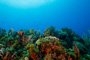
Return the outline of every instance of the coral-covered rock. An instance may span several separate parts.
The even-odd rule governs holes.
[[[56,29],[52,26],[48,28],[43,32],[45,33],[41,34],[40,35],[40,31],[37,31],[33,29],[27,30],[21,30],[16,33],[13,29],[10,29],[8,33],[6,35],[5,30],[2,30],[0,27],[0,59],[3,60],[24,60],[22,59],[27,60],[85,60],[83,59],[87,60],[90,60],[89,56],[90,54],[89,55],[90,50],[89,45],[90,45],[89,40],[90,37],[86,35],[84,35],[82,39],[73,31],[71,30],[73,29],[63,28],[60,30],[59,31],[55,30]],[[73,50],[73,46],[74,44],[74,48]],[[2,33],[3,32],[3,35]]]

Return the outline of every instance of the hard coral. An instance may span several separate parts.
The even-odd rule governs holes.
[[[45,30],[43,35],[41,36],[56,36],[57,34],[55,28],[52,26],[51,26]]]
[[[19,31],[17,32],[19,36],[23,36],[22,35],[23,32]]]
[[[55,41],[59,41],[59,39],[53,36],[49,36],[44,38],[46,40],[50,40],[53,44]]]
[[[36,34],[36,30],[32,29],[30,29],[29,32],[34,35]]]

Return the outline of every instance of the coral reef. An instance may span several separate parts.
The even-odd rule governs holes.
[[[27,30],[23,30],[17,31],[19,32],[12,30],[14,29],[10,29],[6,34],[6,31],[5,30],[0,28],[0,60],[90,60],[90,37],[85,34],[82,37],[82,38],[71,29],[66,28],[62,28],[62,29],[57,31],[53,26],[51,26],[45,30],[43,34],[40,34],[40,30],[38,31],[37,31],[33,29]]]

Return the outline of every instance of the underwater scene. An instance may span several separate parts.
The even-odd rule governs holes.
[[[0,0],[0,60],[90,60],[90,0]]]

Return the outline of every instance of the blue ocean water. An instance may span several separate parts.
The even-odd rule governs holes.
[[[19,31],[21,29],[32,29],[34,28],[36,30],[40,30],[42,34],[43,32],[46,28],[51,26],[51,25],[57,28],[55,29],[58,30],[64,27],[66,27],[70,28],[74,31],[81,36],[84,33],[88,34],[88,28],[90,31],[90,0],[58,0],[56,1],[51,2],[53,3],[49,3],[35,7],[29,7],[25,8],[21,7],[20,9],[20,7],[16,7],[11,5],[9,5],[5,3],[2,3],[0,0],[0,27],[7,30],[7,31],[12,28],[16,31]]]

